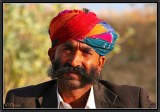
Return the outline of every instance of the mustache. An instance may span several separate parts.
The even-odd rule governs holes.
[[[90,78],[90,75],[89,77],[85,69],[82,67],[78,65],[74,67],[75,66],[73,66],[68,63],[64,64],[63,66],[56,70],[55,76],[58,77],[66,73],[75,73],[79,75],[84,79],[90,82],[92,82],[92,78]]]
[[[102,78],[101,77],[101,76],[95,67],[91,66],[90,69],[90,70],[88,74],[85,68],[78,65],[76,66],[72,66],[70,63],[66,62],[65,64],[61,65],[60,59],[57,59],[57,61],[56,59],[48,69],[48,76],[52,78],[50,79],[53,79],[62,78],[64,74],[69,73],[74,73],[78,75],[82,78],[82,82],[85,83],[95,83]]]

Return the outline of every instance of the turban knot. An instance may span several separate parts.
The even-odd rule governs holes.
[[[103,56],[105,55],[113,49],[114,45],[115,42],[118,36],[117,35],[114,30],[109,24],[102,20],[98,18],[97,18],[96,14],[92,12],[88,12],[80,10],[65,10],[61,12],[57,15],[57,16],[53,18],[50,24],[49,29],[50,38],[52,42],[52,47],[55,47],[63,43],[72,38],[72,39],[80,41],[92,47],[99,55]]]

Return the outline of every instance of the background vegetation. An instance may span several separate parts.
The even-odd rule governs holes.
[[[48,27],[51,20],[60,11],[64,9],[81,7],[77,4],[69,4],[71,5],[62,4],[4,4],[3,9],[4,27],[3,31],[4,37],[3,36],[4,42],[3,48],[4,52],[4,72],[3,76],[4,84],[4,92],[3,101],[5,97],[8,90],[21,87],[40,83],[51,79],[47,77],[47,69],[50,64],[48,56],[48,50],[51,46],[51,44],[48,33]],[[143,87],[149,92],[150,97],[152,101],[156,102],[156,37],[156,22],[157,14],[155,5],[148,5],[148,3],[144,9],[140,9],[132,8],[135,10],[128,10],[120,14],[113,10],[111,12],[101,11],[101,13],[97,13],[99,17],[105,20],[114,27],[119,35],[119,38],[117,42],[113,52],[106,56],[107,57],[107,61],[102,72],[103,78],[104,79],[117,84],[126,84]]]

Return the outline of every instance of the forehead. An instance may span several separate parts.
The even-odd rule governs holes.
[[[75,39],[71,39],[66,42],[60,45],[59,47],[66,47],[79,48],[87,48],[91,50],[94,50],[92,47],[80,41],[74,40]]]

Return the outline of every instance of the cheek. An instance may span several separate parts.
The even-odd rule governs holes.
[[[88,73],[90,72],[91,68],[94,68],[92,67],[97,68],[98,68],[99,61],[97,60],[99,59],[92,59],[94,58],[86,60],[85,59],[84,64],[85,68]]]
[[[88,63],[88,65],[95,65],[95,66],[99,64],[99,57],[98,57],[94,55],[95,56],[88,57],[90,58],[85,58],[84,62]]]
[[[68,56],[64,55],[64,53],[62,53],[56,52],[55,55],[54,60],[59,59],[62,66],[64,64],[68,61]]]

